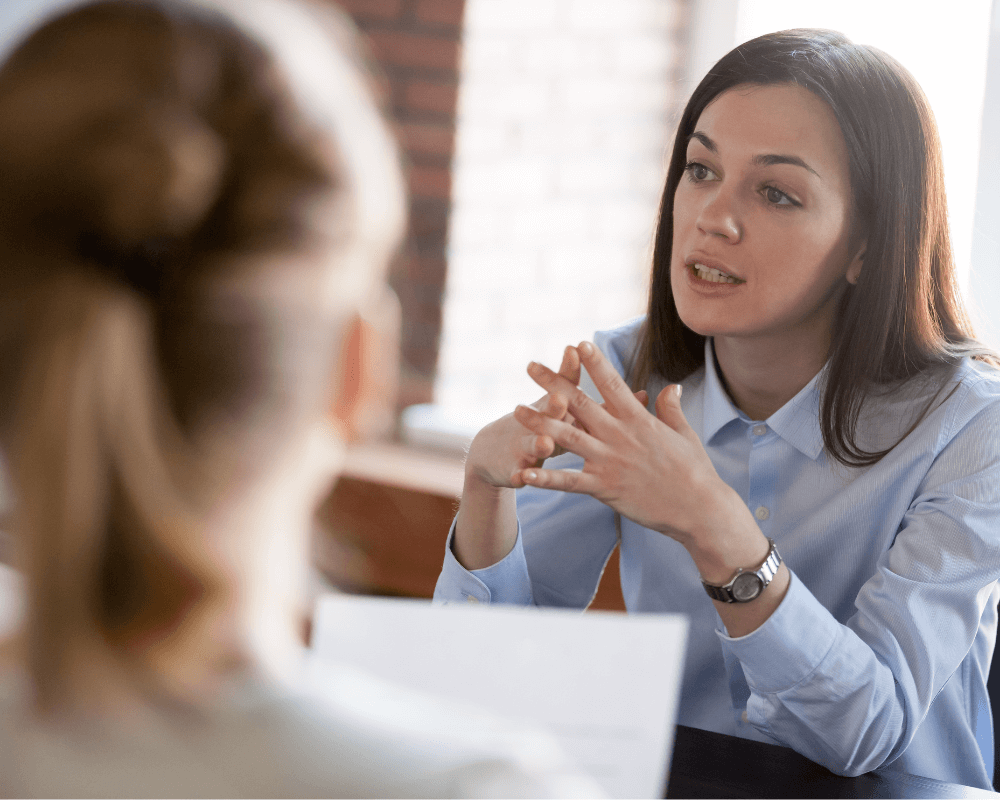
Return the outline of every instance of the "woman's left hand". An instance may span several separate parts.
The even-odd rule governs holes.
[[[664,533],[686,545],[709,544],[703,539],[731,527],[733,511],[748,513],[739,496],[735,509],[732,502],[735,492],[721,480],[694,430],[689,426],[680,407],[680,385],[668,385],[655,400],[656,416],[647,411],[599,349],[585,341],[576,349],[604,400],[603,408],[577,387],[548,368],[533,362],[528,373],[546,392],[563,396],[571,414],[582,427],[544,416],[528,406],[518,406],[514,417],[533,433],[550,436],[561,447],[585,459],[582,471],[530,468],[521,471],[524,483],[543,488],[591,495],[642,526]]]

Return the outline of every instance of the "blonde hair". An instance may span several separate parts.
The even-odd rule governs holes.
[[[341,68],[328,92],[311,98],[286,44],[260,21],[278,16],[301,28],[304,12],[272,0],[224,5],[106,0],[71,10],[31,34],[0,70],[0,383],[3,441],[9,452],[15,496],[15,542],[29,588],[28,661],[39,705],[49,709],[72,699],[74,642],[102,641],[127,672],[155,672],[149,643],[204,626],[205,660],[233,656],[226,632],[211,631],[206,609],[225,599],[229,579],[206,540],[205,515],[284,437],[320,413],[328,399],[332,349],[338,345],[336,320],[284,305],[240,283],[252,270],[282,270],[267,258],[321,247],[342,253],[362,247],[368,258],[335,260],[341,315],[374,279],[372,240],[387,239],[401,208],[394,152],[359,76],[349,46],[325,47],[327,59]],[[372,192],[390,196],[385,220],[374,216]]]

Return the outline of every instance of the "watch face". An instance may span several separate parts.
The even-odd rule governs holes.
[[[746,602],[754,599],[760,594],[763,588],[762,582],[759,576],[753,572],[745,572],[737,576],[731,588],[732,594],[737,602]]]

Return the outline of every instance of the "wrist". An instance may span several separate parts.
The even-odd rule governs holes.
[[[737,493],[726,485],[726,490],[712,507],[712,511],[702,516],[685,543],[686,548],[691,556],[702,580],[711,584],[722,585],[731,580],[739,569],[755,568],[767,558],[770,547],[769,540],[764,536],[752,515]]]

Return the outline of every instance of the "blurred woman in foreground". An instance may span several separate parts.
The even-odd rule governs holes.
[[[281,2],[234,2],[227,12],[164,2],[100,2],[70,11],[30,35],[0,71],[0,411],[16,499],[14,541],[29,593],[24,634],[3,643],[0,656],[0,795],[339,796],[530,795],[588,790],[552,768],[543,744],[534,765],[489,743],[454,742],[447,712],[412,698],[389,696],[357,676],[340,675],[324,705],[301,693],[308,536],[313,512],[338,473],[359,397],[358,310],[380,282],[403,225],[402,192],[395,152],[355,67],[347,33],[335,47],[319,32],[329,13]],[[369,712],[372,702],[384,708],[378,721]]]

